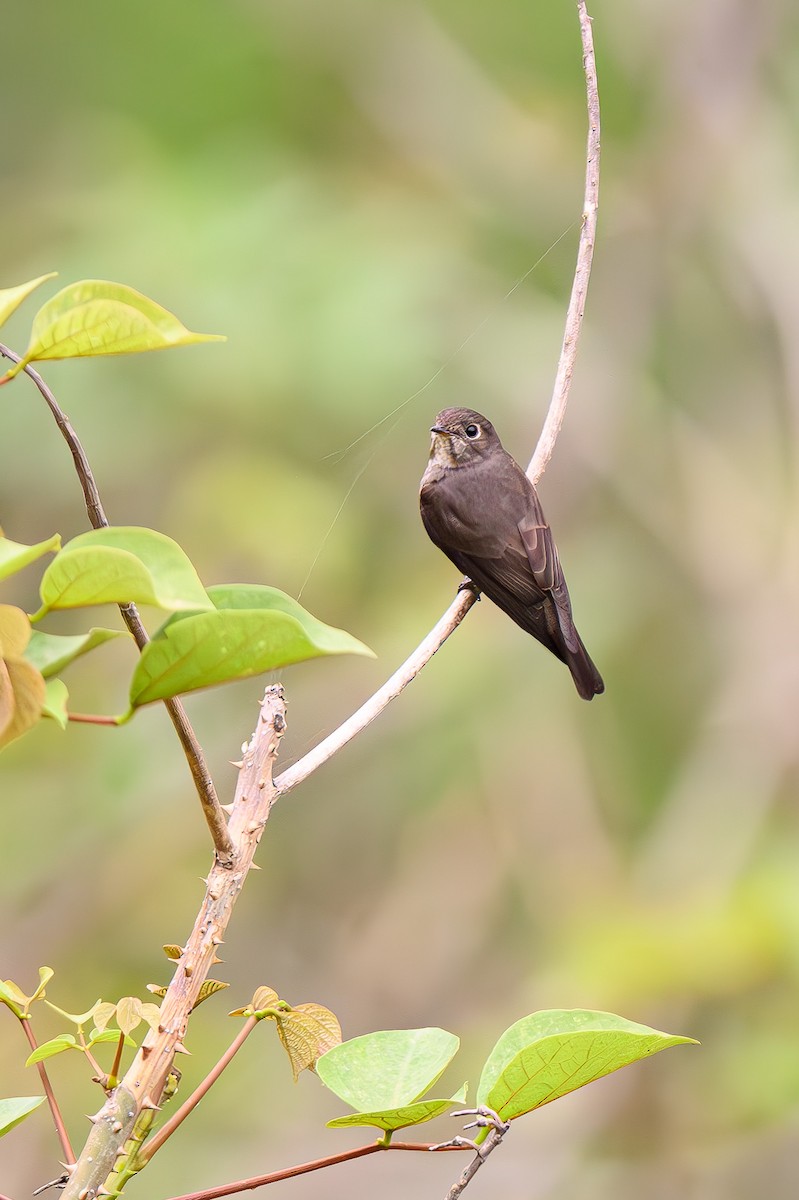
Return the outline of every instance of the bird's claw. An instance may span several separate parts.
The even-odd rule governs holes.
[[[479,588],[472,580],[467,577],[465,577],[459,585],[457,591],[459,593],[465,590],[471,591],[474,595],[477,602],[481,601],[481,593]]]

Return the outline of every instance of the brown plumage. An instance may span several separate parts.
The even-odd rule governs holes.
[[[430,457],[420,485],[420,514],[429,537],[468,578],[519,625],[568,665],[579,695],[587,700],[604,691],[604,683],[575,629],[569,595],[550,528],[546,522],[536,490],[514,459],[505,451],[491,423],[476,411],[451,407],[440,412],[433,426]]]

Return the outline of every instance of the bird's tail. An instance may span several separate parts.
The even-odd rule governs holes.
[[[593,696],[603,693],[605,689],[604,682],[597,668],[590,657],[581,639],[575,630],[577,642],[576,648],[566,647],[566,661],[579,695],[586,700],[591,700]]]

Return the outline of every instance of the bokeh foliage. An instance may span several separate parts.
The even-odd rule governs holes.
[[[254,974],[330,1006],[350,1037],[369,1029],[440,1024],[457,1031],[477,1070],[500,1029],[536,1007],[604,1008],[701,1038],[701,1051],[654,1060],[545,1109],[514,1129],[495,1168],[495,1189],[559,1197],[794,1195],[797,1168],[799,908],[796,813],[798,676],[796,238],[799,36],[795,7],[782,1],[647,5],[599,1],[593,7],[603,109],[603,177],[597,258],[570,412],[541,492],[560,547],[580,629],[607,682],[606,696],[582,706],[564,669],[484,602],[381,723],[276,810],[225,951],[229,995],[250,996]],[[452,402],[486,411],[520,460],[529,457],[550,392],[571,275],[582,188],[584,118],[577,24],[572,3],[328,0],[174,0],[127,9],[87,0],[79,8],[44,0],[4,12],[7,148],[4,157],[3,286],[58,268],[61,279],[117,278],[157,298],[194,328],[227,332],[228,344],[136,359],[46,364],[46,375],[87,446],[112,521],[160,528],[185,547],[205,581],[263,582],[297,595],[326,621],[357,632],[380,655],[285,671],[290,706],[286,761],[337,724],[414,646],[451,597],[457,576],[425,540],[415,507],[434,412]],[[47,728],[7,751],[3,765],[3,976],[30,980],[45,960],[69,983],[68,1009],[130,993],[161,972],[161,942],[183,939],[208,861],[206,836],[171,728],[157,706],[121,730]],[[205,1102],[178,1145],[147,1171],[152,1195],[187,1190],[335,1149],[343,1134],[319,1130],[337,1109],[306,1079],[293,1089],[278,1053],[264,1047]],[[82,533],[86,523],[68,457],[32,388],[18,380],[0,402],[0,524],[19,543]],[[254,722],[255,683],[189,699],[223,794],[233,787],[229,761]],[[387,1199],[450,1182],[453,1164],[399,1155],[357,1165],[323,1183],[327,1196],[376,1187]],[[4,1191],[37,1186],[55,1143],[41,1112],[0,1144]],[[70,687],[84,710],[124,708],[124,684],[109,706],[107,673],[125,649],[113,642],[71,669]],[[215,1000],[198,1012],[187,1072],[194,1080],[231,1034]],[[20,1047],[2,1040],[4,1095],[34,1092]],[[73,1114],[92,1110],[86,1083],[70,1062],[58,1078]],[[2,600],[34,608],[33,571],[7,595]],[[3,336],[22,352],[29,326],[15,314]],[[291,1184],[296,1197],[318,1195],[314,1177]],[[429,383],[394,419],[366,431]]]

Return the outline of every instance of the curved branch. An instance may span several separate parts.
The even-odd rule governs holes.
[[[600,116],[595,57],[592,32],[592,20],[586,10],[585,0],[578,0],[578,12],[580,24],[587,97],[588,129],[583,213],[575,272],[565,324],[563,339],[552,397],[539,440],[527,469],[527,474],[534,485],[541,478],[550,460],[564,419],[576,358],[593,258],[598,210],[600,159]]]
[[[584,0],[578,0],[589,123],[583,214],[576,267],[553,394],[541,434],[527,472],[533,484],[539,480],[550,460],[563,421],[573,374],[593,256],[598,206],[599,172],[599,105],[591,22]],[[286,794],[327,761],[377,717],[417,675],[461,622],[476,600],[476,593],[470,589],[462,589],[447,611],[407,660],[372,697],[338,728],[276,779],[275,786],[279,795]]]
[[[228,832],[227,825],[203,752],[181,702],[175,698],[163,701],[175,728],[192,775],[219,862],[226,867],[232,866],[234,859],[233,843]],[[88,517],[93,528],[105,528],[109,524],[86,453],[68,418],[59,405],[53,393],[40,374],[28,364],[23,370],[33,381],[49,408],[70,450],[83,493]],[[140,651],[148,642],[149,637],[134,604],[119,605],[121,616]],[[4,345],[0,343],[0,355],[17,364],[21,357]]]

